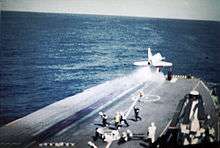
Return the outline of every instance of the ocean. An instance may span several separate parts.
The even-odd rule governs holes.
[[[113,81],[118,78],[128,76],[138,68],[132,64],[135,62],[147,59],[147,48],[150,47],[153,53],[159,52],[174,64],[174,74],[191,74],[211,84],[219,86],[220,82],[220,40],[220,22],[210,21],[181,20],[171,19],[164,19],[133,17],[90,15],[41,13],[15,12],[2,11],[1,14],[1,43],[0,66],[0,126],[33,112],[43,107],[55,102],[82,92],[88,89],[100,86],[108,88],[104,83]],[[117,86],[113,86],[117,91]]]

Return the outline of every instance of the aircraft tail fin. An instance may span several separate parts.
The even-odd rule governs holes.
[[[152,53],[150,48],[146,49],[148,50],[148,60],[151,60],[152,56]]]

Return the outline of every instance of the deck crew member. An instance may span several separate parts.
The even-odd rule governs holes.
[[[149,127],[148,128],[148,137],[151,141],[153,144],[155,141],[156,127],[154,123],[155,122],[151,122],[151,126]]]
[[[120,124],[121,118],[121,116],[119,112],[117,112],[114,118],[115,123],[115,127],[117,130]]]
[[[102,125],[105,126],[103,127],[108,126],[107,121],[108,116],[104,113],[103,112],[99,112],[100,117],[101,115],[102,121]]]
[[[180,115],[180,120],[182,120],[180,127],[181,127],[181,132],[183,135],[183,144],[186,145],[192,142],[192,143],[196,143],[197,137],[201,136],[202,131],[200,126],[202,121],[205,119],[205,114],[202,97],[199,93],[198,91],[192,90],[189,95],[187,95],[185,96],[186,100],[183,108],[183,112],[181,116]]]
[[[138,121],[138,119],[141,120],[142,119],[139,115],[139,113],[140,109],[136,107],[132,108],[134,109],[135,120]]]
[[[127,121],[124,113],[122,112],[120,112],[121,118],[121,122],[120,120],[121,124],[123,120],[124,124],[126,124],[127,128],[129,125]]]
[[[95,136],[93,136],[93,140],[95,141],[99,138],[101,138],[103,141],[105,137],[104,136],[104,128],[102,127],[98,127],[100,128],[96,128],[95,131]]]
[[[143,92],[139,92],[140,99],[141,98],[144,96]]]
[[[141,102],[142,97],[143,99],[144,93],[140,91],[139,93],[139,97],[138,102]]]
[[[132,139],[133,135],[133,134],[128,128],[126,131],[122,132],[122,135],[120,139],[119,138],[119,143],[123,143],[128,141]]]

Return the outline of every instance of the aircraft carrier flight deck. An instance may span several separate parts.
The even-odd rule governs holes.
[[[204,83],[204,82],[197,78],[187,78],[184,76],[175,76],[172,81],[146,81],[135,86],[125,91],[121,92],[119,91],[115,97],[110,95],[104,98],[98,99],[92,102],[81,102],[82,105],[78,107],[74,106],[74,98],[68,98],[50,105],[22,118],[12,122],[3,127],[0,128],[1,136],[0,135],[1,146],[8,147],[90,147],[139,147],[147,147],[148,145],[146,139],[148,132],[148,128],[153,121],[156,127],[155,139],[157,139],[167,132],[168,128],[172,128],[171,124],[175,123],[174,128],[178,126],[175,115],[180,114],[183,104],[183,100],[181,106],[181,99],[192,90],[196,90],[202,96],[205,113],[211,117],[210,120],[215,131],[213,139],[217,142],[219,140],[218,125],[218,118],[215,104],[214,103],[210,91]],[[123,112],[129,125],[122,124],[118,129],[115,129],[114,119],[117,112]],[[132,134],[132,138],[123,142],[119,142],[122,136],[128,129]],[[103,127],[99,113],[104,112],[108,117],[107,122],[107,126]],[[135,107],[139,108],[139,115],[142,120],[135,121],[134,108]],[[108,135],[94,138],[97,133],[97,129],[102,129],[103,134],[110,134]],[[113,136],[110,141],[106,136]],[[140,91],[144,96],[139,96]]]

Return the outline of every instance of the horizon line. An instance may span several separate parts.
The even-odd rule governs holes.
[[[71,14],[75,15],[73,14],[78,15],[90,15],[105,16],[111,16],[126,17],[144,18],[155,19],[166,19],[170,20],[168,19],[173,20],[183,20],[184,22],[184,20],[188,21],[186,20],[193,21],[205,21],[216,22],[220,22],[220,20],[215,20],[201,19],[185,18],[177,18],[173,17],[175,18],[167,17],[153,17],[143,16],[139,16],[123,15],[109,14],[105,14],[89,13],[80,13],[64,12],[53,12],[47,11],[49,12],[43,11],[30,11],[26,10],[28,11],[22,10],[1,10],[1,12],[17,12],[32,13],[42,13],[57,14]]]

